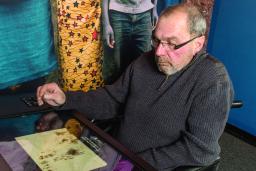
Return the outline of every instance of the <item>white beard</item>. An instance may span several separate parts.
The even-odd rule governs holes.
[[[159,71],[163,72],[165,75],[169,76],[175,74],[177,71],[178,73],[178,70],[171,66],[169,67],[162,67],[158,65],[158,67]]]
[[[157,57],[158,58],[157,56],[155,60],[159,71],[164,73],[165,75],[169,76],[174,74],[179,71],[179,70],[175,68],[175,67],[170,64],[164,66],[159,64]]]

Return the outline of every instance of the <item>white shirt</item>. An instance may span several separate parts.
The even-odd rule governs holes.
[[[150,1],[152,0],[110,0],[109,5],[109,9],[125,13],[136,14],[144,12],[149,10],[153,8],[154,6],[154,4]]]

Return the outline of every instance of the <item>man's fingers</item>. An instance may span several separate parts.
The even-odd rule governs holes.
[[[114,35],[112,34],[110,34],[109,37],[109,46],[110,48],[114,48],[114,43],[115,43],[114,39]]]
[[[65,100],[63,96],[61,95],[63,94],[56,93],[58,94],[52,93],[46,93],[45,95],[44,93],[43,100],[44,101],[49,104],[53,106],[58,106],[64,103],[64,99]]]
[[[45,93],[43,96],[43,100],[47,102],[54,101],[56,100],[56,95],[54,94],[49,93]]]
[[[48,83],[50,84],[46,84],[42,86],[39,86],[37,90],[37,95],[38,105],[40,106],[44,104],[44,101],[48,103],[48,101],[47,100],[51,97],[47,97],[50,94],[54,93],[55,90],[53,89],[56,89],[56,84],[54,83]],[[46,94],[46,98],[45,97]]]
[[[43,101],[41,95],[40,97],[40,93],[42,86],[39,86],[37,89],[36,95],[37,97],[37,101],[39,106],[43,105]]]
[[[113,48],[113,40],[111,34],[109,34],[106,39],[106,41],[107,45],[111,48]]]
[[[114,47],[113,43],[109,43],[108,45],[110,48],[114,48]]]
[[[38,87],[37,92],[37,97],[38,105],[40,106],[46,103],[53,106],[58,106],[64,104],[65,100],[65,95],[64,93],[59,87],[56,83],[50,83],[42,86]]]
[[[42,86],[39,86],[37,89],[36,96],[39,97],[39,92]]]
[[[108,37],[106,40],[108,46],[111,47],[110,40]]]

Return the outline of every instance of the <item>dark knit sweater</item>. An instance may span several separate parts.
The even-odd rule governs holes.
[[[209,164],[218,158],[220,151],[218,140],[224,129],[233,97],[233,90],[232,85],[224,65],[204,52],[200,52],[184,69],[168,77],[159,71],[154,61],[154,55],[152,51],[139,58],[128,67],[126,71],[117,82],[112,85],[108,85],[95,91],[91,91],[87,93],[77,92],[68,92],[66,104],[62,108],[74,108],[92,118],[101,119],[111,118],[120,113],[124,115],[118,134],[118,140],[127,147],[139,155],[159,170],[171,170],[175,167],[189,165],[205,165]]]

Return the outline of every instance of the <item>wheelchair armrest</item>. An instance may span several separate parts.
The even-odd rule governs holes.
[[[231,108],[241,108],[243,106],[243,102],[240,100],[234,100],[232,103]]]

